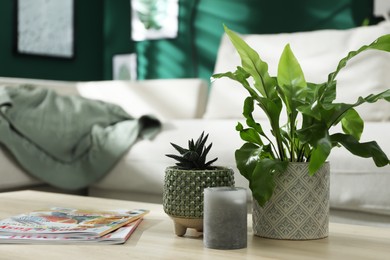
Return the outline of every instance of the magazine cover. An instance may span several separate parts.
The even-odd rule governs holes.
[[[150,211],[142,209],[128,210],[96,211],[68,208],[53,207],[49,209],[34,211],[27,213],[0,220],[0,235],[5,236],[38,234],[48,236],[75,237],[79,236],[83,237],[90,236],[95,237],[102,236],[127,224],[141,218]]]
[[[59,236],[53,235],[49,236],[37,234],[23,235],[0,235],[0,244],[65,244],[78,244],[82,243],[89,244],[121,244],[125,243],[141,222],[144,219],[140,218],[141,219],[136,220],[105,235],[101,236],[85,236],[87,237],[79,236],[72,237],[70,236]]]

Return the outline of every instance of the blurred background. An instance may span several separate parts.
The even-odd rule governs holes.
[[[282,33],[323,29],[343,29],[378,23],[380,19],[373,16],[373,0],[297,0],[293,1],[281,0],[268,1],[264,0],[68,0],[72,5],[72,21],[67,25],[71,31],[72,54],[68,57],[60,57],[22,53],[18,49],[18,34],[26,32],[20,31],[21,5],[25,0],[1,0],[0,5],[0,77],[12,77],[80,81],[122,79],[194,78],[202,78],[208,80],[213,71],[218,48],[223,30],[223,24],[240,33],[257,33],[261,34]],[[169,14],[171,19],[164,25],[167,33],[154,38],[146,33],[144,38],[134,39],[135,24],[134,19],[135,14],[144,26],[144,32],[161,29],[164,18]],[[43,0],[28,0],[31,2],[36,1],[38,16],[37,20],[45,20],[50,28],[50,20],[54,13],[62,14],[61,10],[47,11]],[[114,69],[114,62],[118,65],[117,74]],[[142,9],[133,10],[141,4]],[[31,25],[36,21],[32,21],[26,25]],[[177,8],[177,12],[171,12]]]

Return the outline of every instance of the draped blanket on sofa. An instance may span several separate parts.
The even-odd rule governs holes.
[[[21,166],[32,175],[54,186],[66,189],[78,189],[86,187],[106,174],[129,148],[140,138],[151,138],[159,132],[161,126],[160,122],[152,116],[146,115],[136,119],[127,114],[122,108],[116,105],[99,101],[87,99],[77,96],[61,96],[50,90],[29,85],[23,85],[16,87],[0,87],[0,141],[13,155]]]

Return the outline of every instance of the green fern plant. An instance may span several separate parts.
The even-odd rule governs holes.
[[[206,162],[206,158],[212,146],[211,142],[207,147],[206,144],[208,138],[208,134],[205,136],[203,131],[202,133],[195,143],[194,139],[188,140],[188,149],[180,146],[176,144],[172,143],[171,144],[179,153],[181,155],[166,154],[166,156],[174,159],[177,161],[176,166],[181,169],[190,169],[201,170],[214,168],[210,165],[215,162],[219,158],[215,158],[211,160]]]
[[[364,121],[354,108],[364,103],[373,103],[381,99],[390,102],[390,88],[378,94],[372,94],[365,97],[359,97],[355,103],[350,104],[334,102],[336,98],[337,75],[346,66],[348,61],[360,53],[369,50],[390,52],[390,34],[381,36],[369,45],[365,45],[355,51],[349,52],[347,56],[340,60],[336,70],[330,73],[326,82],[318,83],[306,82],[303,72],[288,43],[281,55],[276,76],[271,76],[268,71],[268,64],[261,59],[259,54],[252,48],[236,33],[224,26],[225,31],[241,58],[241,64],[236,70],[212,75],[214,79],[225,77],[238,82],[247,90],[249,95],[244,101],[243,110],[243,115],[246,121],[246,126],[238,122],[236,128],[245,144],[235,152],[236,165],[242,175],[249,180],[249,185],[253,195],[261,207],[270,199],[275,188],[275,176],[284,172],[289,162],[309,162],[309,175],[314,175],[326,161],[333,148],[343,146],[354,155],[365,158],[372,158],[377,167],[389,166],[390,160],[376,141],[360,142],[364,127]],[[254,108],[259,108],[267,115],[269,124],[272,130],[270,135],[263,131],[263,125],[254,118],[253,114]],[[342,132],[333,133],[330,129],[341,124]],[[284,107],[287,114],[287,123],[283,121],[281,115]],[[252,78],[254,82],[248,80]]]

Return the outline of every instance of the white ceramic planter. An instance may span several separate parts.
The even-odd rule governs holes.
[[[265,204],[262,209],[254,199],[253,204],[253,230],[255,235],[267,238],[291,240],[307,240],[324,238],[328,236],[329,216],[329,183],[330,168],[329,163],[325,163],[314,176],[308,176],[308,163],[289,163],[286,172],[276,177],[275,181],[276,185],[274,193],[270,200]]]

